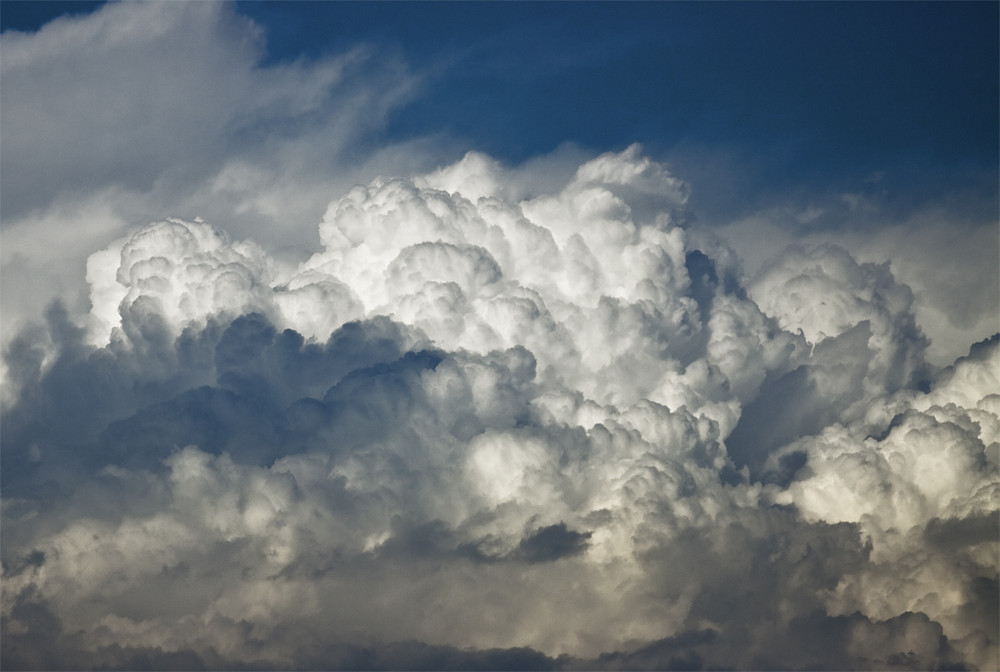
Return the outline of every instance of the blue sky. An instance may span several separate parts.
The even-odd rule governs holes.
[[[428,3],[293,3],[247,2],[238,7],[266,28],[269,59],[282,60],[337,51],[361,40],[399,49],[417,67],[445,65],[422,104],[406,110],[390,132],[419,133],[436,124],[466,136],[492,154],[513,162],[550,150],[566,139],[601,147],[639,140],[665,149],[683,140],[746,145],[751,151],[790,145],[802,153],[795,163],[817,166],[826,155],[828,169],[864,171],[907,151],[925,152],[928,159],[989,164],[997,160],[996,50],[998,9],[995,3]]]
[[[517,162],[551,150],[566,140],[599,149],[641,142],[655,154],[694,144],[725,149],[751,178],[739,186],[733,198],[749,202],[774,190],[847,188],[881,170],[897,196],[907,202],[961,187],[971,178],[996,182],[998,154],[997,27],[999,19],[997,3],[375,3],[293,3],[247,2],[238,7],[268,29],[268,57],[281,60],[333,51],[362,40],[400,51],[409,63],[433,71],[425,93],[391,119],[385,133],[396,138],[441,131],[503,160]]]
[[[655,155],[678,154],[677,168],[700,170],[683,150],[694,147],[721,150],[738,166],[729,200],[713,198],[703,206],[738,209],[787,191],[849,189],[880,173],[890,197],[903,209],[961,188],[991,189],[998,176],[998,4],[989,2],[951,3],[674,3],[471,3],[271,2],[238,2],[238,11],[254,19],[266,33],[266,62],[284,62],[339,53],[362,42],[397,54],[427,78],[421,91],[409,104],[396,110],[373,144],[437,133],[508,162],[520,162],[571,141],[596,151],[640,141]],[[63,12],[85,13],[101,3],[7,2],[0,17],[4,29],[32,30]]]
[[[0,654],[5,669],[998,669],[1000,661],[997,543],[1000,538],[1000,209],[998,202],[1000,3],[369,2],[2,2],[0,6],[0,500]]]

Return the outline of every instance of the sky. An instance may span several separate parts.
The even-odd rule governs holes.
[[[7,669],[993,669],[1000,665],[1000,200],[1000,5],[988,2],[799,3],[21,2],[0,3],[0,342],[2,346],[0,663]]]

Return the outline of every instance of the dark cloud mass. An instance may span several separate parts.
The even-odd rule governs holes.
[[[635,145],[582,160],[563,178],[534,179],[538,166],[508,167],[477,151],[432,170],[409,170],[330,192],[312,255],[293,264],[270,248],[198,218],[172,217],[109,233],[98,246],[80,245],[89,310],[52,300],[40,320],[20,320],[4,334],[2,452],[2,669],[412,669],[416,670],[997,669],[1000,664],[1000,333],[976,344],[948,367],[931,365],[915,292],[895,275],[892,263],[863,261],[837,244],[792,245],[749,278],[735,250],[696,223],[687,183]],[[305,93],[328,86],[323,68],[297,62],[240,125],[241,132],[321,106]],[[123,21],[154,9],[112,4],[95,17],[56,25],[67,36],[110,25],[109,54],[137,37]],[[194,12],[239,35],[250,29],[215,6],[151,4],[157,12]],[[30,34],[4,35],[5,68],[35,63]],[[23,184],[7,184],[16,209],[25,209],[47,158],[35,155]],[[221,129],[208,127],[213,170],[254,172],[253,163],[228,164]],[[263,70],[250,68],[222,94],[228,115]],[[65,167],[76,190],[116,165],[109,153],[88,176]],[[191,18],[158,16],[170,36]],[[306,98],[285,100],[277,94],[285,85]],[[228,194],[224,179],[207,191]]]

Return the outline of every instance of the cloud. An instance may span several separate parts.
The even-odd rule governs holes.
[[[80,290],[85,258],[141,225],[171,216],[208,218],[238,238],[252,237],[283,259],[300,259],[315,242],[315,226],[334,189],[369,180],[388,166],[434,161],[441,150],[415,138],[409,146],[373,142],[389,115],[419,90],[419,78],[398,61],[361,45],[347,53],[310,60],[266,64],[264,31],[228,3],[193,4],[110,2],[88,15],[55,19],[33,34],[6,30],[0,40],[5,94],[0,167],[4,175],[2,190],[5,341],[24,321],[41,318],[41,308],[57,295],[74,311],[86,310],[88,295]]]
[[[993,184],[996,180],[992,173],[985,171],[966,176],[964,186],[933,197],[922,195],[901,207],[899,194],[835,194],[819,199],[827,211],[813,222],[801,223],[802,214],[820,206],[800,200],[815,194],[792,194],[756,211],[704,222],[723,236],[738,251],[749,273],[762,273],[775,261],[776,251],[793,244],[808,247],[834,245],[848,251],[859,263],[880,265],[889,262],[895,280],[909,287],[913,295],[913,313],[929,341],[926,358],[936,366],[946,366],[965,353],[969,344],[994,334],[999,320],[1000,289],[994,251],[1000,244],[995,190],[976,188],[978,183]],[[714,193],[724,186],[703,183],[703,192]],[[845,208],[844,199],[855,205]]]
[[[479,153],[415,178],[378,178],[333,200],[318,227],[322,249],[293,267],[258,243],[234,238],[203,221],[170,218],[134,230],[91,255],[86,268],[92,310],[78,320],[55,303],[45,321],[12,336],[4,354],[9,382],[3,424],[3,656],[13,667],[555,668],[872,667],[995,666],[997,459],[996,339],[983,343],[948,369],[935,371],[922,360],[926,344],[913,315],[913,296],[886,265],[860,263],[840,247],[793,248],[747,284],[731,251],[693,228],[686,210],[687,186],[635,146],[588,161],[545,194],[518,187],[516,172]]]
[[[748,276],[739,254],[697,221],[687,183],[636,145],[594,156],[571,144],[516,167],[472,150],[457,160],[440,137],[386,146],[379,129],[421,86],[419,72],[364,46],[339,56],[264,65],[263,31],[224,3],[113,3],[86,17],[58,19],[34,34],[3,33],[3,173],[4,233],[2,488],[2,658],[9,669],[424,669],[995,668],[997,664],[997,530],[1000,406],[996,336],[942,361],[941,333],[978,334],[990,322],[989,299],[914,239],[888,255],[908,223],[929,232],[939,211],[917,212],[884,235],[827,235],[839,211],[877,219],[879,203],[862,197],[765,212],[768,225],[796,243]],[[991,239],[974,212],[952,241],[932,240],[951,259],[981,259]],[[722,229],[757,232],[757,220]],[[809,230],[792,236],[785,219]]]
[[[560,523],[544,527],[524,538],[518,546],[517,555],[529,563],[548,562],[579,554],[586,550],[591,532],[582,533],[567,529],[565,523]]]
[[[790,370],[776,371],[762,382],[760,394],[748,404],[728,442],[733,456],[756,472],[774,449],[800,436],[816,434],[837,419],[845,420],[865,415],[876,397],[896,390],[926,386],[931,372],[924,358],[928,342],[917,325],[912,310],[913,298],[909,288],[895,281],[887,265],[859,264],[844,249],[826,245],[811,249],[792,246],[754,278],[747,291],[764,313],[774,317],[783,329],[800,334],[810,348],[809,358]]]
[[[57,19],[31,35],[9,31],[4,36],[4,78],[10,97],[5,116],[7,150],[4,154],[4,171],[16,170],[21,179],[4,183],[4,218],[11,219],[52,202],[64,192],[93,191],[112,185],[139,192],[153,190],[157,182],[197,185],[207,181],[224,193],[239,181],[266,177],[253,154],[266,148],[281,149],[287,139],[312,134],[334,121],[361,123],[348,93],[350,70],[366,57],[362,51],[327,60],[263,66],[263,31],[228,4],[188,5],[130,3],[110,3],[87,17]],[[254,144],[250,138],[275,125],[280,129]],[[334,150],[349,140],[341,134],[324,144]],[[340,95],[335,113],[329,107],[334,90]],[[368,108],[370,124],[379,114]]]
[[[794,504],[806,519],[833,522],[855,522],[872,543],[873,562],[854,587],[843,586],[836,601],[844,615],[858,609],[880,620],[905,611],[934,613],[958,650],[966,652],[972,664],[988,668],[993,644],[984,644],[995,616],[973,623],[965,616],[989,601],[996,588],[997,511],[1000,507],[996,476],[1000,462],[1000,448],[995,435],[995,397],[998,348],[995,338],[977,345],[969,356],[941,375],[928,392],[903,391],[874,401],[866,422],[829,425],[819,436],[800,439],[777,452],[770,460],[780,460],[780,455],[801,452],[805,464],[777,501]]]

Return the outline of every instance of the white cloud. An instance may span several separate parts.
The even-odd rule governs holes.
[[[997,222],[995,201],[979,196],[960,194],[900,214],[872,199],[847,211],[833,206],[811,226],[801,227],[791,206],[769,207],[735,221],[712,224],[739,253],[750,274],[764,273],[787,246],[793,244],[809,247],[830,244],[843,248],[861,263],[889,264],[895,278],[913,291],[913,311],[918,324],[930,341],[926,356],[933,365],[946,366],[966,352],[970,344],[994,334],[1000,325],[1000,277],[995,254],[1000,245],[1000,227]]]
[[[860,325],[866,325],[870,334],[865,344],[849,356],[863,355],[865,349],[872,351],[865,382],[869,395],[920,382],[920,377],[926,375],[924,357],[927,341],[918,328],[912,313],[913,297],[909,287],[896,282],[887,264],[859,264],[843,249],[829,246],[808,250],[792,246],[759,274],[749,286],[749,293],[765,313],[774,316],[782,327],[791,332],[800,331],[814,347],[841,337]]]

